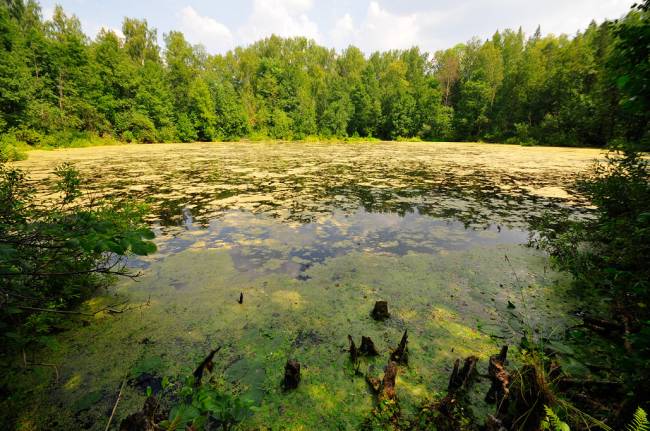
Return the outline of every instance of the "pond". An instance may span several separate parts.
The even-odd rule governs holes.
[[[578,217],[589,208],[571,189],[572,181],[601,154],[596,150],[451,143],[239,143],[135,145],[31,152],[28,160],[15,164],[26,170],[45,200],[54,166],[63,161],[73,162],[82,173],[90,196],[134,197],[150,204],[148,220],[157,235],[158,253],[128,261],[131,267],[142,274],[135,280],[120,280],[103,294],[83,305],[89,312],[126,299],[134,308],[121,314],[99,313],[87,324],[65,332],[35,362],[58,363],[58,382],[51,367],[38,368],[24,376],[26,406],[19,419],[25,429],[103,429],[125,375],[130,380],[116,414],[118,420],[143,406],[144,388],[136,379],[144,373],[155,377],[187,375],[213,347],[223,346],[215,359],[214,379],[219,386],[255,402],[255,414],[242,425],[246,429],[355,429],[371,411],[374,401],[363,378],[356,376],[346,351],[348,333],[358,342],[363,334],[372,338],[380,351],[379,358],[361,361],[360,372],[374,367],[377,374],[407,328],[411,362],[398,373],[397,392],[405,415],[412,414],[423,399],[445,389],[454,359],[474,354],[481,358],[480,370],[485,373],[486,359],[503,344],[517,342],[525,331],[552,335],[572,324],[576,302],[567,290],[568,276],[551,271],[546,254],[527,246],[530,221],[544,214],[574,213]],[[297,390],[284,392],[280,386],[285,361],[293,357],[302,364],[302,381]],[[392,318],[380,323],[369,316],[376,300],[387,300]],[[476,399],[486,388],[478,384]]]

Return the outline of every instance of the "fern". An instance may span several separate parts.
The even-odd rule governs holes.
[[[554,431],[570,431],[570,428],[567,423],[563,422],[551,408],[547,406],[544,406],[546,414],[546,418],[542,422],[541,427],[543,430]],[[649,430],[643,428],[639,431],[647,431]],[[637,431],[639,430],[631,430],[633,431]]]
[[[631,421],[626,428],[626,431],[650,431],[650,423],[647,417],[646,413],[643,409],[639,407],[635,412]]]

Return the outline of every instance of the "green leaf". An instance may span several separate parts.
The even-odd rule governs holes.
[[[174,425],[173,429],[178,430],[184,430],[188,424],[200,415],[200,411],[193,406],[185,404],[181,404],[172,408],[169,415],[170,425]]]
[[[150,254],[155,252],[158,248],[153,243],[146,241],[139,241],[131,243],[131,250],[134,254],[142,256]]]

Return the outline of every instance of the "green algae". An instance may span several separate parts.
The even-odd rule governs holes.
[[[59,335],[53,349],[34,353],[33,362],[58,364],[59,381],[50,367],[37,367],[5,382],[13,397],[1,405],[17,412],[19,429],[103,429],[123,379],[132,380],[144,372],[160,378],[188,375],[212,347],[224,346],[215,359],[214,379],[221,389],[255,401],[255,414],[241,425],[245,429],[355,429],[373,409],[373,398],[363,378],[357,376],[347,353],[347,335],[372,337],[381,356],[362,359],[360,371],[381,369],[406,328],[409,332],[410,365],[400,369],[396,384],[404,417],[413,416],[424,399],[445,388],[454,359],[477,354],[482,371],[502,343],[516,344],[524,333],[533,330],[549,336],[574,324],[569,314],[578,302],[566,292],[567,276],[550,271],[545,254],[519,245],[527,240],[527,219],[544,211],[582,211],[586,204],[568,188],[571,178],[599,154],[595,151],[450,144],[433,144],[277,145],[258,143],[115,147],[30,154],[31,159],[22,163],[47,200],[46,173],[55,160],[70,159],[92,180],[92,195],[120,196],[126,193],[147,200],[153,209],[149,219],[157,234],[158,254],[130,261],[143,275],[135,281],[121,280],[105,294],[89,300],[81,308],[88,313],[128,299],[131,311],[115,314],[102,311],[77,328]],[[129,383],[117,411],[115,423],[142,406],[145,391]],[[284,392],[280,386],[285,361],[293,357],[302,363],[302,382],[296,391]],[[392,318],[382,323],[372,320],[369,313],[376,299],[389,302]],[[472,390],[477,416],[485,416],[481,401],[488,382],[483,381]],[[236,301],[243,292],[243,305]]]
[[[475,353],[485,362],[503,341],[482,330],[477,321],[494,322],[512,342],[519,332],[502,323],[500,317],[506,312],[508,298],[520,298],[506,260],[494,261],[493,255],[507,255],[521,282],[526,283],[528,307],[535,308],[536,327],[546,331],[568,323],[560,295],[544,288],[564,278],[548,271],[545,275],[531,271],[544,263],[544,256],[520,246],[498,246],[436,255],[412,253],[400,257],[359,252],[327,260],[308,269],[309,280],[299,281],[285,274],[269,273],[255,276],[237,271],[227,250],[186,250],[152,264],[138,282],[125,282],[116,287],[116,293],[137,302],[149,301],[149,306],[135,312],[99,317],[89,326],[65,334],[61,341],[62,348],[48,359],[61,364],[61,388],[49,381],[41,387],[43,403],[48,399],[57,415],[62,429],[84,420],[98,430],[112,399],[111,395],[123,377],[143,372],[173,375],[188,373],[209,349],[218,345],[225,346],[214,362],[228,387],[257,402],[257,412],[244,426],[254,428],[291,423],[291,429],[345,428],[358,426],[372,408],[372,398],[363,379],[355,376],[346,351],[347,334],[372,336],[381,354],[377,359],[363,360],[362,371],[371,364],[380,369],[405,328],[410,331],[410,364],[397,375],[398,394],[405,414],[413,414],[426,395],[445,388],[452,361]],[[301,385],[295,392],[283,393],[280,384],[285,360],[296,357],[304,367]],[[130,387],[118,413],[118,419],[139,408],[145,396]],[[388,300],[392,317],[382,324],[371,319],[369,314],[375,299]],[[103,400],[81,412],[66,408],[82,403],[89,391],[103,394]],[[43,411],[40,407],[24,414],[42,420]],[[238,292],[244,291],[244,304],[237,304]],[[542,306],[552,299],[552,312]],[[173,285],[181,279],[185,285],[179,289]]]

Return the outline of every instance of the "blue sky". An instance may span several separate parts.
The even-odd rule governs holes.
[[[163,33],[180,29],[191,43],[204,45],[210,53],[222,53],[236,46],[245,45],[272,34],[284,36],[307,36],[326,46],[341,49],[353,43],[367,53],[377,50],[400,49],[416,45],[428,51],[447,48],[476,36],[483,38],[489,37],[498,29],[522,27],[528,34],[532,33],[539,23],[543,33],[571,34],[586,27],[593,18],[599,22],[606,18],[617,18],[626,13],[635,0],[369,0],[156,0],[41,0],[44,18],[51,17],[55,4],[61,4],[67,13],[78,15],[85,31],[92,38],[103,27],[119,30],[124,16],[146,19],[152,27],[157,28],[161,42]]]

